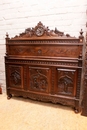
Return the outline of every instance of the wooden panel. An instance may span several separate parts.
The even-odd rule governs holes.
[[[33,56],[31,57],[35,56],[40,57],[38,56],[45,57],[43,56],[48,57],[69,57],[78,58],[82,52],[82,47],[77,45],[73,46],[67,45],[69,46],[64,45],[60,46],[61,45],[40,45],[42,46],[38,45],[34,45],[33,47],[33,45],[29,46],[31,45],[26,46],[28,45],[24,46],[18,46],[14,45],[13,47],[13,45],[11,46],[10,44],[9,49],[9,55],[22,56],[26,56],[30,57]]]
[[[9,87],[18,89],[22,89],[23,87],[23,79],[22,81],[23,77],[23,67],[18,65],[9,65],[8,68],[8,72],[7,76],[9,77],[9,82],[8,80],[9,84],[8,82],[9,86]]]
[[[66,69],[62,68],[64,69],[60,68],[57,68],[57,78],[56,93],[59,94],[71,96],[75,96],[76,94],[76,86],[77,82],[76,84],[77,80],[77,71],[74,69]]]
[[[55,30],[51,30],[47,27],[46,27],[40,22],[39,22],[36,27],[31,28],[27,28],[24,32],[10,39],[7,33],[6,38],[6,54],[5,58],[6,72],[6,85],[8,98],[12,98],[12,94],[16,94],[19,96],[29,97],[30,98],[36,100],[51,102],[56,103],[60,103],[64,105],[69,105],[75,107],[77,113],[79,111],[80,105],[79,107],[80,97],[80,91],[81,78],[82,60],[83,56],[82,52],[83,48],[83,31],[81,30],[79,38],[72,37],[68,34],[63,34],[65,33],[58,31],[56,27]]]
[[[43,92],[47,92],[47,94],[50,90],[50,72],[51,72],[50,68],[38,67],[34,66],[36,67],[33,66],[30,66],[29,69],[29,90],[33,91],[37,92],[35,91]]]

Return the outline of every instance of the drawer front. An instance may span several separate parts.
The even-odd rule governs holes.
[[[78,46],[74,45],[76,46],[72,45],[74,46],[67,45],[69,46],[59,45],[28,45],[22,46],[24,45],[20,46],[22,45],[18,46],[20,45],[15,46],[17,45],[10,45],[9,48],[8,55],[20,56],[31,57],[35,57],[35,56],[43,58],[50,57],[69,57],[78,58],[80,54],[82,51],[82,47],[77,45]]]

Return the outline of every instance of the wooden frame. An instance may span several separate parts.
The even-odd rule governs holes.
[[[12,95],[16,95],[30,98],[36,100],[49,102],[58,103],[65,105],[69,105],[75,108],[75,112],[80,112],[81,108],[80,102],[82,98],[81,93],[83,85],[82,84],[81,79],[83,72],[83,65],[82,67],[83,57],[84,39],[82,34],[83,34],[82,30],[81,30],[79,38],[72,37],[68,34],[63,34],[65,33],[58,31],[56,27],[55,30],[51,30],[47,27],[46,27],[40,22],[33,28],[29,28],[25,30],[26,31],[22,33],[18,36],[13,37],[15,38],[9,38],[8,33],[6,36],[6,54],[5,58],[6,76],[6,84],[8,99],[12,97]]]

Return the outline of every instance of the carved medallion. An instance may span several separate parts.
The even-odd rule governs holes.
[[[35,30],[35,34],[38,36],[42,36],[44,33],[44,28],[42,27],[37,27]]]

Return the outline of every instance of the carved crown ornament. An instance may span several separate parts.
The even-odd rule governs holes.
[[[64,32],[59,31],[55,26],[55,30],[50,30],[48,26],[46,27],[41,23],[43,22],[40,22],[33,28],[34,27],[25,29],[25,31],[21,33],[18,35],[17,35],[13,38],[11,39],[25,38],[31,38],[29,39],[33,38],[48,37],[56,37],[56,38],[60,37],[63,38],[61,37],[65,38],[69,38],[67,37],[72,38],[76,39],[74,38],[76,37],[72,37],[68,34],[65,35]],[[80,34],[79,39],[83,39],[83,33],[82,28]],[[6,35],[6,38],[9,38],[8,32]]]

